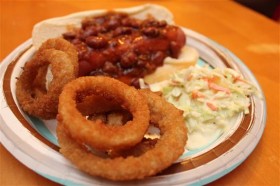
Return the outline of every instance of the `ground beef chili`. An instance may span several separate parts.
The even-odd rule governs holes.
[[[156,68],[162,65],[165,57],[169,56],[177,58],[180,52],[181,48],[185,45],[186,39],[185,35],[179,27],[167,24],[166,21],[159,21],[151,17],[144,20],[135,19],[124,13],[108,12],[107,14],[96,17],[90,17],[86,18],[82,21],[82,25],[80,29],[73,30],[63,34],[64,38],[76,46],[79,54],[79,76],[96,75],[104,75],[116,78],[128,84],[133,85],[142,77],[155,71]]]

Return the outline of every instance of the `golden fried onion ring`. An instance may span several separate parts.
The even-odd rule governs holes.
[[[159,96],[149,91],[141,91],[148,103],[151,114],[151,122],[156,123],[160,129],[161,133],[161,137],[157,141],[154,148],[149,149],[144,153],[137,157],[134,156],[122,157],[103,158],[92,153],[70,136],[65,128],[65,123],[59,122],[57,129],[57,134],[60,146],[61,147],[60,152],[80,169],[94,176],[98,176],[113,180],[126,180],[141,179],[145,177],[154,175],[171,165],[183,153],[187,138],[187,131],[181,112],[172,105]],[[111,136],[107,136],[108,140]]]
[[[79,65],[77,61],[78,61],[78,55],[77,50],[74,45],[67,41],[67,40],[60,38],[51,38],[44,42],[38,50],[38,52],[48,49],[53,49],[65,52],[69,57],[71,59],[70,61],[71,63],[74,67],[74,72],[77,77],[78,75]]]
[[[45,42],[32,59],[25,64],[24,69],[18,80],[16,84],[16,95],[19,103],[24,111],[31,115],[44,119],[52,119],[56,117],[58,104],[58,97],[61,92],[64,85],[77,77],[78,61],[77,52],[73,45],[65,40],[61,39],[52,39]],[[46,72],[49,65],[51,66],[51,70],[53,78],[49,84],[47,91],[46,88]],[[57,46],[53,48],[49,45],[49,43],[53,44],[54,43],[61,45],[61,49]],[[40,95],[36,90],[40,90]]]
[[[146,101],[140,93],[133,87],[131,87],[115,79],[109,77],[95,76],[87,77],[80,77],[67,84],[64,88],[59,98],[58,115],[57,120],[64,124],[69,133],[74,139],[98,149],[114,149],[125,148],[133,146],[141,141],[147,130],[149,125],[149,109]],[[117,103],[130,112],[133,117],[132,119],[122,126],[109,126],[104,124],[101,120],[95,121],[87,120],[77,108],[76,100],[78,95],[85,92],[89,92],[94,95],[98,95]]]

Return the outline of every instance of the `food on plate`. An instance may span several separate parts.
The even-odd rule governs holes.
[[[207,66],[193,66],[174,74],[170,80],[150,85],[150,89],[153,91],[161,91],[165,99],[184,112],[184,116],[188,131],[189,142],[186,147],[190,150],[201,148],[217,139],[220,135],[229,130],[232,126],[231,120],[235,120],[240,113],[249,114],[250,98],[249,96],[256,95],[260,96],[256,87],[242,77],[240,73],[229,68],[215,68],[213,69],[206,65]]]
[[[149,110],[147,102],[139,92],[135,88],[110,77],[94,76],[87,76],[78,78],[65,85],[62,92],[59,97],[58,116],[57,118],[59,122],[64,124],[70,135],[74,138],[80,141],[85,142],[95,148],[100,149],[118,149],[133,146],[141,141],[147,130],[149,125]],[[132,116],[132,120],[127,122],[126,124],[120,127],[105,125],[101,120],[95,121],[88,120],[76,107],[77,97],[81,94],[101,96],[106,99],[118,104],[120,106],[130,112]],[[94,107],[94,102],[93,105],[88,105]]]
[[[77,48],[79,55],[79,76],[98,75],[104,75],[116,78],[130,85],[138,86],[138,79],[143,77],[149,74],[149,79],[155,79],[167,77],[174,72],[175,69],[181,69],[195,64],[198,58],[198,54],[195,49],[186,46],[186,35],[180,27],[174,25],[172,15],[166,8],[156,5],[149,4],[132,8],[124,9],[93,11],[82,12],[62,17],[46,20],[39,23],[34,27],[32,36],[34,48],[38,48],[42,42],[48,38],[62,37],[72,43]],[[160,70],[155,74],[155,70],[159,67],[164,67],[165,65],[169,66]]]
[[[241,77],[239,73],[227,68],[223,69],[194,66],[198,59],[198,52],[193,48],[186,45],[187,36],[184,31],[173,23],[172,14],[164,8],[156,5],[145,5],[128,9],[107,10],[82,12],[63,17],[46,20],[36,25],[33,30],[33,45],[37,50],[31,60],[25,64],[24,69],[16,85],[16,95],[22,109],[31,115],[44,119],[57,119],[57,135],[62,154],[80,169],[94,176],[98,176],[114,180],[125,180],[142,179],[149,176],[155,175],[169,166],[180,157],[185,150],[194,150],[205,147],[211,143],[232,127],[232,121],[242,113],[247,114],[250,103],[250,95],[257,93],[255,87]],[[163,96],[146,90],[139,90],[135,88],[148,88],[155,92],[161,92]]]
[[[23,71],[18,78],[16,85],[16,94],[19,104],[24,111],[31,115],[44,119],[51,119],[55,118],[57,114],[58,98],[61,92],[64,85],[77,77],[78,61],[77,51],[73,45],[67,41],[63,39],[50,39],[43,43],[36,54],[32,57],[33,58],[24,64]],[[46,79],[46,75],[49,67],[53,78],[49,83]]]
[[[177,109],[171,104],[167,102],[161,97],[147,90],[138,91],[148,103],[150,114],[150,122],[158,127],[160,131],[160,138],[150,143],[146,144],[147,140],[143,139],[142,143],[130,148],[137,148],[130,151],[130,154],[126,154],[125,149],[117,153],[109,153],[104,158],[104,154],[96,153],[95,149],[86,143],[82,144],[76,138],[69,134],[68,130],[64,122],[59,121],[57,131],[58,140],[61,148],[60,152],[81,170],[90,174],[90,175],[103,177],[112,180],[127,180],[142,179],[156,174],[168,167],[184,152],[184,148],[187,140],[187,130],[182,116],[182,112]],[[64,113],[62,117],[68,113]],[[84,126],[82,122],[80,126]],[[107,136],[108,140],[111,136]]]

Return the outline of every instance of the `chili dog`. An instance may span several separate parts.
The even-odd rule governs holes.
[[[174,26],[161,31],[168,33],[163,36],[170,40],[169,43],[163,42],[160,35],[156,40],[152,29],[146,28],[139,31],[149,38],[153,37],[152,39],[135,42],[139,35],[136,34],[132,35],[128,45],[134,48],[138,47],[136,52],[124,46],[112,48],[114,38],[107,39],[108,34],[113,35],[117,32],[127,32],[127,28],[123,29],[124,25],[118,25],[104,37],[100,39],[100,34],[103,30],[97,30],[98,35],[95,38],[91,35],[83,38],[88,29],[84,29],[85,25],[86,19],[94,17],[96,18],[101,17],[109,12],[125,13],[133,20],[145,20],[152,17],[159,22],[159,28],[161,24],[174,25],[173,16],[169,10],[161,6],[152,4],[145,4],[145,5],[128,8],[108,10],[93,10],[76,13],[61,17],[54,18],[42,21],[35,25],[32,34],[33,47],[38,48],[46,40],[50,38],[63,37],[68,40],[72,41],[77,46],[79,54],[80,70],[80,76],[89,75],[108,75],[115,77],[120,80],[133,85],[136,79],[140,78],[144,78],[145,82],[149,84],[165,80],[174,72],[188,67],[195,64],[198,58],[198,52],[193,48],[185,45],[186,42],[185,33],[181,30]],[[71,39],[71,31],[80,29],[75,37],[82,38],[86,44],[86,48],[92,48],[89,50],[84,50],[85,46],[80,44],[76,44],[76,40]],[[165,51],[171,51],[169,56],[166,52],[160,53],[166,45]],[[100,46],[109,46],[108,49],[100,50]],[[117,43],[123,38],[117,37]],[[175,42],[174,47],[169,45]],[[126,18],[119,18],[122,21]],[[98,46],[97,50],[92,50]],[[127,38],[124,42],[128,42]]]

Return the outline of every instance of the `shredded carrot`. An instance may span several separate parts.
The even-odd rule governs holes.
[[[220,78],[216,76],[214,76],[210,78],[208,77],[204,77],[203,79],[209,83],[217,83],[218,82]]]
[[[242,79],[242,77],[240,76],[238,76],[234,78],[233,83],[237,83],[235,82],[240,81],[242,82],[247,83],[246,80]]]
[[[231,92],[228,88],[223,87],[215,83],[208,83],[208,87],[211,89],[218,91],[220,91],[224,92],[228,94],[232,93]]]
[[[188,77],[187,77],[188,82],[189,81],[194,77],[190,74]]]
[[[192,94],[192,98],[195,99],[200,98],[204,98],[205,96],[201,93],[197,91],[193,91]]]
[[[217,111],[218,109],[215,105],[209,102],[206,103],[209,108],[214,111]]]

